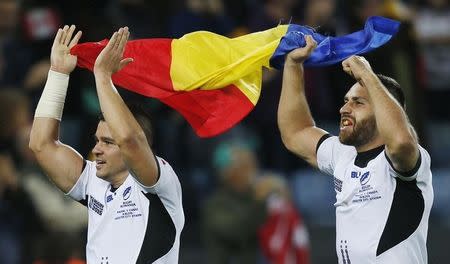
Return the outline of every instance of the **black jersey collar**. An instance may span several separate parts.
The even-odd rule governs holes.
[[[361,168],[362,168],[366,167],[369,161],[374,159],[376,157],[384,150],[385,146],[383,145],[380,146],[366,151],[360,152],[358,152],[354,162],[355,165]]]

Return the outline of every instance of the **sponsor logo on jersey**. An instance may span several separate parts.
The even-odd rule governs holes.
[[[369,182],[370,178],[370,173],[369,171],[362,173],[363,172],[353,171],[351,173],[351,178],[358,178],[360,180],[360,184],[363,185],[367,184]]]
[[[113,196],[111,194],[109,195],[108,195],[106,200],[107,202],[108,203],[113,200]]]
[[[123,193],[123,199],[126,200],[130,197],[131,193],[131,186],[130,186],[126,188]]]
[[[102,215],[103,210],[104,206],[103,204],[102,204],[92,196],[90,194],[89,198],[89,202],[88,204],[90,209],[97,213],[98,215]]]

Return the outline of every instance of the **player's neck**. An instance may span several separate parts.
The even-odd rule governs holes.
[[[381,145],[385,145],[384,144],[383,140],[379,137],[378,137],[363,145],[355,147],[358,153],[363,152],[374,149],[381,146]]]
[[[109,180],[110,183],[112,187],[116,189],[120,187],[125,181],[129,174],[128,170],[117,174]]]

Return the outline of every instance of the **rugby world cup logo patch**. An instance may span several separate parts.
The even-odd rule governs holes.
[[[126,188],[123,193],[123,199],[125,200],[129,199],[129,198],[131,194],[131,186],[130,186]]]
[[[363,172],[352,171],[351,174],[351,178],[358,178],[360,182],[361,185],[364,185],[368,183],[370,179],[370,173],[369,171],[362,173]]]
[[[366,172],[360,177],[360,181],[361,185],[364,185],[368,183],[370,179],[370,172],[368,171]]]

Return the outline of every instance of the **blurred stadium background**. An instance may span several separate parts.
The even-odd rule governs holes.
[[[179,37],[186,33],[198,30],[206,30],[232,37],[273,27],[282,21],[314,26],[319,32],[332,36],[340,35],[359,30],[370,15],[382,15],[402,21],[402,27],[397,36],[386,45],[366,55],[374,70],[393,77],[399,81],[406,93],[408,115],[418,132],[421,143],[431,154],[435,198],[430,220],[428,245],[429,263],[448,263],[450,252],[448,248],[450,227],[450,0],[164,0],[86,0],[68,1],[46,0],[0,0],[0,262],[5,264],[20,263],[70,263],[62,259],[83,260],[87,221],[85,209],[76,203],[69,200],[46,180],[27,148],[29,130],[34,109],[46,80],[51,44],[57,28],[65,24],[75,24],[83,33],[82,42],[103,40],[120,26],[128,25],[133,38]],[[296,208],[300,211],[309,234],[309,250],[312,263],[335,263],[334,191],[331,178],[322,175],[288,152],[282,145],[276,121],[276,113],[281,84],[281,72],[265,71],[261,98],[254,111],[236,127],[219,137],[208,139],[199,139],[179,114],[158,102],[121,90],[121,94],[128,99],[139,99],[146,103],[152,112],[156,153],[169,161],[177,172],[182,183],[186,221],[180,252],[180,263],[207,263],[202,222],[205,201],[216,191],[221,181],[212,155],[219,144],[226,142],[245,142],[256,153],[261,171],[271,171],[283,176],[288,184]],[[92,136],[96,127],[99,108],[93,74],[77,68],[71,76],[61,130],[62,141],[72,146],[87,158],[94,141]],[[338,111],[344,94],[352,82],[338,65],[324,68],[311,68],[306,70],[306,89],[312,111],[318,125],[333,133],[337,133],[339,115]]]

